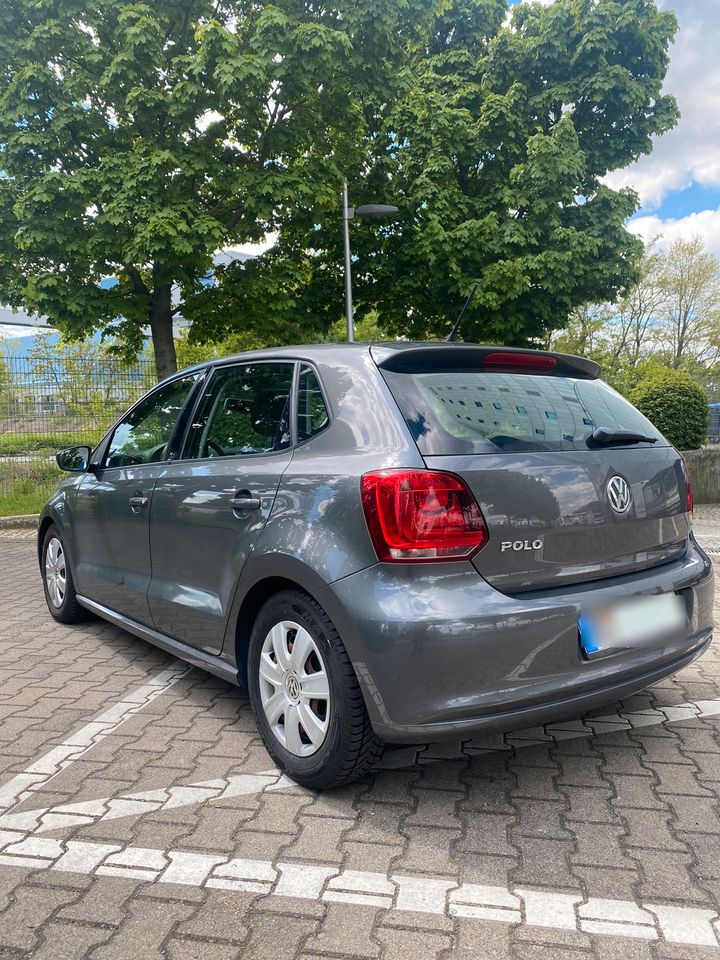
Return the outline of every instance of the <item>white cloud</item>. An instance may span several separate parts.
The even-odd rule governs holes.
[[[720,258],[720,209],[700,211],[681,218],[664,220],[655,215],[640,216],[628,222],[628,229],[640,236],[647,242],[656,237],[660,237],[658,244],[659,249],[667,249],[675,239],[689,239],[699,234],[705,241],[707,248]]]
[[[10,340],[29,336],[37,334],[41,332],[47,332],[47,326],[13,326],[0,323],[0,344],[5,340]]]
[[[717,0],[660,0],[659,6],[674,8],[681,25],[671,55],[671,62],[665,84],[666,90],[676,96],[682,116],[677,128],[656,140],[652,154],[623,170],[612,173],[607,180],[612,187],[632,186],[639,192],[642,205],[651,209],[658,207],[669,192],[687,187],[693,182],[709,187],[720,186],[720,28]]]

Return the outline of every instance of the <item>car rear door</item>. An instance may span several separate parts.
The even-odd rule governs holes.
[[[164,384],[141,400],[117,425],[107,443],[101,460],[92,473],[88,473],[77,490],[74,506],[74,560],[78,592],[89,599],[144,625],[152,624],[147,598],[151,570],[149,527],[150,505],[156,480],[169,454],[169,445],[182,410],[197,380],[197,375],[188,375]]]
[[[155,486],[150,517],[150,547],[153,567],[147,599],[156,629],[173,638],[212,653],[220,652],[229,612],[243,566],[272,509],[280,479],[292,456],[291,402],[295,365],[293,361],[257,361],[219,366],[213,372],[188,425],[185,447],[180,460],[163,466]]]
[[[547,367],[538,366],[543,355],[460,349],[436,357],[431,367],[419,355],[414,365],[410,350],[400,361],[390,360],[384,374],[429,467],[459,474],[472,490],[486,520],[490,539],[472,560],[483,577],[499,590],[511,594],[581,583],[641,570],[682,557],[686,550],[690,526],[687,479],[680,455],[634,407],[581,366],[566,369],[549,354]],[[599,428],[637,432],[646,442],[598,444],[591,435]],[[616,490],[625,494],[618,503]]]

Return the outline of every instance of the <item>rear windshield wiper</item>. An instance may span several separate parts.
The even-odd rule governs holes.
[[[587,441],[588,446],[603,446],[629,444],[646,443],[653,444],[657,442],[658,438],[631,431],[602,427],[595,429]]]

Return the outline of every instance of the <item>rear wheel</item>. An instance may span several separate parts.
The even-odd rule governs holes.
[[[317,602],[299,591],[283,591],[270,599],[258,614],[251,636],[248,667],[250,696],[265,746],[281,769],[296,782],[315,789],[327,789],[351,782],[365,774],[383,749],[371,727],[358,682],[342,642],[334,626]]]
[[[56,526],[52,525],[48,528],[43,542],[42,555],[42,569],[45,598],[50,613],[58,621],[64,623],[75,623],[85,618],[85,612],[77,602],[73,578],[65,545]]]

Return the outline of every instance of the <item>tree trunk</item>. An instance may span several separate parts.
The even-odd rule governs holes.
[[[151,304],[150,323],[156,369],[158,380],[162,380],[177,371],[177,364],[173,333],[171,297],[171,284],[161,284],[154,287]]]

